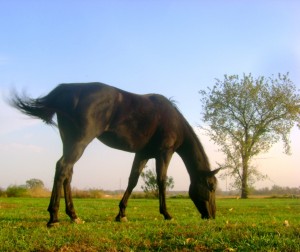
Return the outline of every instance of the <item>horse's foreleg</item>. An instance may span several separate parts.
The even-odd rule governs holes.
[[[131,171],[127,188],[119,204],[119,212],[115,219],[117,221],[127,221],[125,210],[126,209],[128,200],[133,190],[137,184],[139,177],[141,172],[145,166],[148,160],[148,159],[141,158],[138,154],[136,154],[133,163]]]
[[[166,205],[166,188],[167,170],[168,166],[173,153],[166,153],[160,157],[156,158],[156,167],[157,177],[157,181],[159,192],[159,207],[160,213],[164,216],[165,220],[171,220],[172,218],[170,214],[168,213]]]

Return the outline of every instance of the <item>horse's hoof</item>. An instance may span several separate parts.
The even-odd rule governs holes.
[[[59,222],[48,222],[47,225],[48,228],[58,227],[60,225]]]
[[[115,219],[116,222],[127,222],[128,220],[126,216],[123,217],[117,216]]]
[[[128,222],[128,220],[126,216],[125,216],[121,218],[120,221],[121,222]]]
[[[173,220],[173,217],[169,215],[166,215],[164,218],[166,219],[164,220],[171,221]]]
[[[83,224],[86,222],[84,221],[79,218],[75,218],[77,219],[72,219],[72,222],[76,224]]]

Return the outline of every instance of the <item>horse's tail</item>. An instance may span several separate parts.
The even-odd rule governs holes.
[[[41,97],[42,98],[33,99],[25,95],[21,96],[20,96],[15,92],[13,92],[12,97],[9,101],[10,105],[25,114],[34,118],[37,118],[42,120],[47,124],[56,126],[56,124],[53,120],[53,117],[56,112],[54,107],[51,106],[51,100],[49,96]]]

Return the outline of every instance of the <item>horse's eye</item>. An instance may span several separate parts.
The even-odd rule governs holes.
[[[207,185],[208,189],[212,192],[216,190],[215,189],[214,183],[212,183],[208,181],[207,180]]]

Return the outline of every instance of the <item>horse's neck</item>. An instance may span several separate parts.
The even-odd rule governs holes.
[[[193,177],[199,171],[210,171],[210,167],[209,162],[203,147],[199,140],[194,132],[188,132],[185,137],[184,141],[182,145],[179,149],[178,152],[179,155],[182,159],[191,177]]]

